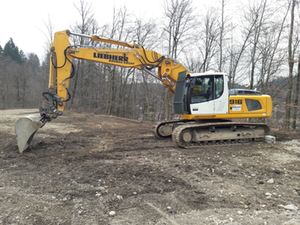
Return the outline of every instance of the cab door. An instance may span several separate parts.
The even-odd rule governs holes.
[[[190,106],[191,114],[196,115],[204,115],[219,114],[223,114],[228,113],[228,96],[224,90],[224,75],[206,75],[204,76],[194,77],[194,84],[191,88],[191,99]]]

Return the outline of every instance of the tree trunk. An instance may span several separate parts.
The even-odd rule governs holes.
[[[299,98],[299,93],[300,77],[300,54],[298,57],[298,61],[297,78],[296,85],[295,96],[294,105],[293,118],[292,127],[295,131],[297,127],[298,106]]]
[[[221,11],[222,9],[221,16],[221,20],[220,37],[220,52],[219,61],[220,59],[219,66],[219,71],[221,72],[223,69],[223,64],[222,66],[223,58],[223,42],[224,26],[224,16],[225,4],[225,0],[222,0],[221,3],[222,4]]]
[[[286,111],[285,118],[284,128],[287,129],[291,128],[290,127],[291,111],[292,95],[293,81],[293,74],[294,58],[292,46],[293,39],[294,19],[294,13],[296,0],[292,0],[291,17],[291,21],[289,37],[288,44],[288,65],[289,69],[288,82],[288,88],[286,96],[286,100],[285,111]]]

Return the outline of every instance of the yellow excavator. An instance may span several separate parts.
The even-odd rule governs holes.
[[[191,73],[180,63],[175,60],[151,50],[145,49],[141,45],[100,37],[96,35],[89,35],[72,33],[68,30],[55,33],[54,39],[50,49],[50,65],[48,90],[42,94],[46,100],[39,109],[41,116],[29,116],[18,119],[15,125],[15,129],[19,151],[21,153],[28,148],[33,137],[37,130],[52,120],[62,115],[66,104],[70,100],[69,83],[75,73],[75,68],[73,64],[73,59],[85,60],[129,68],[136,68],[144,71],[160,80],[174,97],[174,111],[181,119],[157,123],[154,128],[154,135],[160,138],[171,137],[178,146],[186,148],[202,145],[213,144],[224,144],[254,141],[262,141],[270,131],[269,127],[263,123],[240,122],[232,119],[259,118],[268,118],[272,112],[272,101],[271,97],[252,90],[228,90],[228,76],[224,73],[219,72]],[[71,35],[87,38],[92,41],[109,43],[113,45],[123,46],[115,49],[99,49],[92,46],[71,45],[70,40]]]

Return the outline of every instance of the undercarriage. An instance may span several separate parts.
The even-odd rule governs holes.
[[[195,121],[183,120],[179,120],[177,121],[172,121],[164,122],[157,124],[154,128],[154,132],[155,136],[161,138],[165,138],[172,137],[172,140],[179,146],[185,148],[190,148],[199,146],[204,145],[209,145],[232,144],[249,142],[260,141],[264,141],[266,135],[269,135],[270,129],[266,124],[260,123],[255,123],[233,122],[227,120],[214,122],[208,121],[207,122],[194,120]]]

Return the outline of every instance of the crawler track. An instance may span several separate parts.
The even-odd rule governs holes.
[[[173,132],[172,137],[173,141],[179,146],[185,148],[189,148],[198,147],[202,145],[229,144],[233,144],[264,140],[265,135],[270,133],[270,129],[266,124],[256,123],[247,123],[225,122],[219,123],[192,124],[181,125],[175,128]]]
[[[171,138],[172,136],[173,130],[174,128],[172,127],[187,124],[187,123],[192,124],[195,122],[194,121],[188,120],[171,120],[169,121],[159,122],[154,125],[153,127],[153,131],[154,135],[158,138]]]

